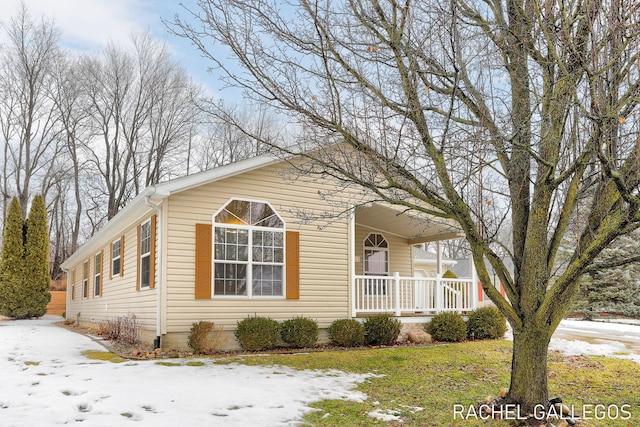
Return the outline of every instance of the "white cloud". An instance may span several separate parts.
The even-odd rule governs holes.
[[[98,50],[110,41],[117,43],[128,43],[131,34],[149,29],[157,29],[161,24],[159,14],[153,12],[149,9],[150,3],[140,0],[26,0],[25,3],[30,14],[36,20],[43,16],[54,19],[56,26],[60,29],[63,46],[74,49],[85,50]],[[20,0],[11,0],[10,6],[4,10],[9,12],[9,16],[14,16],[20,4]]]

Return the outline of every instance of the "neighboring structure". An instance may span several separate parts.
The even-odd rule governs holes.
[[[475,277],[475,271],[471,258],[463,258],[461,259],[455,260],[455,264],[449,269],[459,277]],[[500,292],[502,296],[506,298],[506,293],[502,284],[499,280],[490,264],[486,261],[487,270],[493,287],[494,287]],[[482,285],[476,278],[478,291],[477,294],[477,302],[478,306],[495,305],[488,297],[482,287]],[[510,263],[506,262],[507,267],[511,267]]]
[[[438,258],[437,254],[428,251],[419,247],[414,247],[413,253],[414,259],[414,275],[426,277],[435,277],[438,273]],[[441,269],[440,274],[444,274],[447,270],[451,270],[456,265],[457,261],[455,260],[445,258],[441,258],[440,263]],[[467,277],[471,278],[471,274],[467,276],[457,276],[460,277]]]
[[[144,190],[62,265],[67,274],[67,317],[85,324],[93,323],[134,313],[144,329],[143,338],[165,348],[185,348],[188,334],[193,322],[211,320],[231,334],[238,321],[253,315],[267,316],[279,321],[299,316],[314,318],[322,329],[336,319],[363,316],[371,313],[388,312],[414,323],[419,316],[445,310],[466,311],[475,308],[476,290],[468,281],[415,277],[412,248],[418,243],[456,237],[455,229],[441,220],[409,214],[403,209],[380,203],[361,204],[363,191],[333,195],[337,186],[331,178],[308,177],[292,174],[289,162],[270,155],[265,155],[149,187]]]

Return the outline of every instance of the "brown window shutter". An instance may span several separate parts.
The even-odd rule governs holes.
[[[300,299],[299,284],[299,278],[300,274],[299,263],[299,232],[287,231],[286,236],[286,299]]]
[[[124,237],[125,239],[124,233],[121,237],[120,250],[120,276],[122,277],[124,273],[124,247],[125,249],[124,242],[125,242]]]
[[[212,277],[212,224],[196,224],[195,265],[195,299],[211,299]]]
[[[155,288],[155,278],[156,266],[155,262],[156,246],[156,221],[157,215],[153,215],[151,218],[150,231],[150,272],[149,285],[150,289]]]
[[[111,242],[109,248],[109,252],[110,256],[109,261],[109,270],[110,274],[109,279],[111,280],[113,277],[113,242]]]
[[[136,279],[136,290],[140,291],[140,254],[140,246],[141,228],[141,224],[138,224],[137,229],[137,254],[136,258],[137,262]]]

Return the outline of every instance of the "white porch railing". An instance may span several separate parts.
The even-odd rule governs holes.
[[[396,317],[404,314],[425,313],[434,314],[447,311],[460,312],[472,311],[477,308],[477,290],[472,281],[468,279],[422,278],[416,277],[400,277],[397,272],[392,276],[355,276],[353,283],[354,288],[352,297],[354,315],[362,313],[393,313]]]

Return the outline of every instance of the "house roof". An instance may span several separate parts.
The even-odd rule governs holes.
[[[422,264],[435,265],[437,262],[437,254],[430,252],[418,247],[414,247],[413,249],[414,263],[418,264]],[[441,259],[443,265],[452,266],[456,264],[456,260],[445,258]]]
[[[220,180],[283,161],[283,159],[273,154],[265,154],[237,162],[150,186],[146,188],[134,198],[97,232],[78,250],[63,262],[61,266],[65,270],[79,262],[89,253],[93,250],[97,251],[111,241],[118,232],[140,221],[140,219],[148,215],[156,209],[157,205],[170,196],[195,187]]]
[[[357,207],[355,216],[356,224],[362,226],[385,233],[402,237],[407,239],[409,244],[414,244],[460,237],[459,232],[452,224],[438,218],[429,218],[425,219],[425,215],[419,215],[409,211],[403,206],[396,206],[385,203],[373,203],[368,205]]]
[[[146,188],[134,198],[97,232],[78,250],[61,264],[65,270],[80,262],[90,254],[109,244],[119,232],[137,223],[156,210],[161,202],[170,196],[193,188],[281,162],[287,159],[272,152],[244,160],[150,186]],[[360,225],[406,238],[410,244],[460,237],[457,230],[449,223],[436,219],[428,219],[407,211],[404,207],[377,203],[356,208],[356,222]]]

